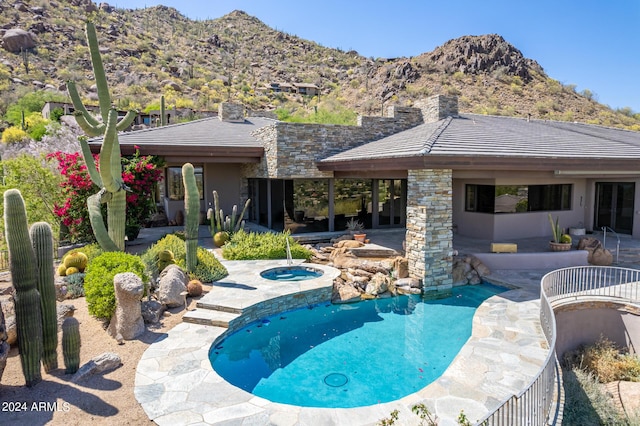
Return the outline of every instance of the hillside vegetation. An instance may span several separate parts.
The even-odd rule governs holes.
[[[640,130],[640,115],[627,108],[616,111],[598,103],[596,94],[588,90],[577,93],[574,86],[563,84],[546,75],[543,68],[498,35],[466,36],[448,42],[432,51],[410,58],[366,58],[355,52],[323,47],[317,43],[268,27],[258,19],[238,10],[217,19],[195,21],[187,18],[174,9],[162,6],[133,10],[115,8],[103,2],[100,7],[88,0],[32,0],[19,2],[0,2],[0,26],[3,32],[19,28],[34,34],[35,46],[15,53],[0,48],[0,115],[4,116],[8,108],[28,92],[44,90],[64,97],[64,81],[74,80],[88,100],[96,98],[89,55],[84,36],[84,20],[96,21],[103,58],[114,101],[121,108],[151,109],[158,107],[160,96],[164,95],[169,106],[199,110],[215,110],[219,102],[229,100],[242,103],[252,109],[285,109],[283,116],[307,115],[318,107],[328,110],[349,110],[360,114],[379,115],[385,106],[392,104],[411,105],[414,100],[434,94],[458,95],[460,102],[460,111],[594,123]],[[321,89],[321,96],[310,98],[295,94],[269,93],[262,89],[271,82],[314,83]]]

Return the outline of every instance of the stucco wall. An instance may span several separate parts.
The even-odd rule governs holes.
[[[246,198],[241,198],[241,185],[243,181],[241,178],[241,168],[240,164],[210,163],[204,165],[204,200],[200,201],[201,212],[206,213],[207,209],[213,206],[213,199],[212,190],[218,190],[221,207],[226,215],[230,214],[234,204],[237,204],[239,209],[241,209]],[[180,209],[184,212],[184,200],[170,200],[165,197],[164,202],[165,211],[169,220],[173,220]],[[193,165],[199,165],[195,161]]]
[[[634,353],[640,353],[640,315],[631,313],[625,310],[624,306],[608,302],[591,302],[564,306],[556,311],[557,334],[556,351],[560,358],[566,351],[576,349],[582,344],[592,344],[597,342],[602,335],[620,347],[629,347]]]

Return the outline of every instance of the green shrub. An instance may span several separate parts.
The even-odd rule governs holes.
[[[92,260],[86,270],[84,287],[89,314],[101,319],[109,320],[115,312],[116,305],[113,279],[116,274],[126,272],[132,272],[139,276],[145,284],[149,281],[145,272],[145,265],[139,257],[131,254],[120,252],[105,252]]]
[[[167,250],[173,253],[175,263],[185,270],[186,258],[186,251],[185,242],[182,235],[169,234],[158,241],[143,253],[142,260],[145,265],[148,275],[156,278],[160,272],[157,265],[159,253]],[[198,247],[197,252],[197,259],[198,263],[192,276],[203,282],[209,282],[216,281],[228,275],[228,271],[215,257],[215,255],[202,247]]]
[[[222,248],[223,258],[230,260],[246,260],[269,259],[286,259],[286,240],[288,237],[290,246],[292,258],[309,260],[312,255],[310,251],[295,241],[289,235],[289,233],[247,233],[241,230],[233,235],[229,241]]]

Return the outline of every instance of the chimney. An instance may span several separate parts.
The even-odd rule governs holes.
[[[218,117],[221,121],[230,122],[244,122],[244,106],[240,104],[230,103],[226,103],[224,102],[219,104],[218,113]]]
[[[458,100],[457,96],[436,95],[426,99],[415,102],[414,106],[422,110],[423,119],[425,123],[434,122],[444,119],[450,116],[453,117],[458,117]]]

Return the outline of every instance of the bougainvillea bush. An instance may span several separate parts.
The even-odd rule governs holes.
[[[48,156],[57,161],[58,169],[64,179],[61,185],[65,199],[63,203],[57,204],[55,210],[56,215],[61,218],[62,224],[68,228],[68,236],[71,241],[94,241],[95,239],[89,220],[86,201],[89,196],[95,194],[99,189],[92,183],[82,156],[79,152],[73,153],[56,152]],[[127,227],[139,229],[155,210],[155,202],[154,193],[156,184],[162,179],[162,162],[155,157],[151,156],[141,156],[137,150],[134,156],[122,159],[123,167],[123,181],[129,188],[126,199],[127,203]],[[94,157],[97,165],[99,159],[97,153]]]
[[[126,197],[127,206],[126,219],[127,235],[132,233],[137,235],[137,231],[146,222],[149,217],[156,209],[154,193],[157,183],[161,181],[163,177],[163,162],[154,156],[141,156],[136,146],[135,154],[130,157],[122,157],[123,171],[123,181],[131,190]]]

